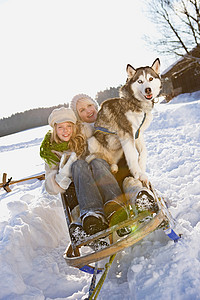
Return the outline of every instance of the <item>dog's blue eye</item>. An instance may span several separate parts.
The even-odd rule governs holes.
[[[138,83],[141,84],[144,82],[142,80],[138,80]]]

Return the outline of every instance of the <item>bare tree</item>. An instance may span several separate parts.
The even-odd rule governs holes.
[[[155,47],[157,52],[164,54],[168,54],[171,56],[184,56],[188,58],[188,62],[191,61],[195,62],[199,64],[200,62],[200,54],[195,57],[191,51],[192,49],[197,48],[200,53],[200,8],[199,0],[148,0],[147,7],[148,16],[151,16],[152,21],[156,23],[156,27],[158,30],[157,35],[154,39],[144,36],[147,43]]]

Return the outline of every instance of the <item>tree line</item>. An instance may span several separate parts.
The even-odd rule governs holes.
[[[0,137],[19,132],[25,130],[37,127],[44,126],[48,124],[48,118],[53,109],[58,108],[62,106],[68,107],[69,106],[68,102],[67,104],[58,104],[60,105],[44,108],[45,107],[27,110],[26,111],[14,114],[9,117],[4,118],[0,119]],[[112,88],[107,89],[104,91],[98,92],[95,98],[95,99],[100,105],[102,101],[103,101],[109,98],[118,97],[119,93],[119,87],[117,88],[112,87]]]
[[[38,108],[29,110],[11,115],[10,117],[5,117],[7,118],[0,119],[0,137],[18,132],[28,129],[46,125],[48,124],[48,118],[53,109],[63,106],[67,107],[68,105],[64,104],[66,105],[51,106],[53,107],[43,108]]]

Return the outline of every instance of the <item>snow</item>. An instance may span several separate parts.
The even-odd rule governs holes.
[[[168,199],[170,211],[177,221],[177,230],[184,235],[179,242],[175,243],[168,238],[161,229],[154,232],[133,246],[118,253],[113,263],[99,295],[98,299],[113,299],[118,300],[125,299],[146,300],[150,299],[181,300],[191,300],[200,299],[200,183],[200,146],[200,93],[193,93],[179,96],[167,104],[157,104],[154,111],[154,118],[150,127],[145,134],[148,152],[147,172],[155,188]],[[37,179],[11,185],[12,193],[7,193],[1,188],[0,193],[0,299],[17,300],[86,299],[92,276],[75,268],[68,266],[62,256],[69,242],[69,237],[61,202],[59,196],[51,196],[45,191],[44,182]],[[39,147],[43,137],[49,128],[44,126],[0,138],[0,159],[1,173],[6,172],[16,180],[44,172],[44,165],[39,156]]]

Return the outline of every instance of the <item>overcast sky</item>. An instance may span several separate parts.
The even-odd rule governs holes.
[[[0,99],[1,103],[0,118],[19,112],[33,108],[50,106],[69,102],[76,93],[86,93],[93,97],[100,91],[110,87],[116,87],[126,81],[126,67],[128,63],[136,67],[144,65],[151,65],[158,55],[145,46],[141,36],[145,33],[150,35],[154,32],[154,27],[143,12],[145,1],[133,0],[0,0]],[[167,66],[166,62],[160,57],[163,71]]]

